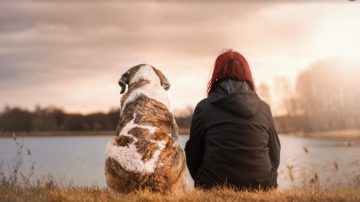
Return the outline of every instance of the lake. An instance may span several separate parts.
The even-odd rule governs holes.
[[[36,179],[45,176],[51,175],[60,183],[65,185],[70,183],[76,186],[95,186],[106,187],[104,176],[105,147],[106,143],[113,137],[109,136],[80,136],[76,137],[30,137],[20,138],[18,137],[16,141],[12,138],[0,138],[0,164],[7,175],[17,160],[22,160],[22,164],[21,168],[24,173],[29,173],[33,164],[35,175],[31,178]],[[279,187],[283,189],[316,184],[327,187],[337,187],[342,185],[347,186],[360,187],[360,140],[347,142],[333,139],[315,139],[283,135],[279,135],[282,146],[278,181]],[[179,136],[180,144],[183,148],[188,138],[187,134]],[[20,145],[24,146],[20,158],[16,158],[16,153],[17,149]],[[188,173],[188,183],[192,185],[191,178]]]

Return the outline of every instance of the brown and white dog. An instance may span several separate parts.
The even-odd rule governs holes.
[[[169,100],[166,92],[170,87],[168,80],[159,70],[149,65],[143,64],[131,68],[120,77],[119,84],[122,87],[121,94],[125,92],[127,84],[129,90],[122,96],[120,118],[117,130],[117,135],[107,144],[106,151],[105,174],[107,183],[110,188],[121,193],[128,193],[135,190],[146,188],[154,192],[169,193],[182,193],[185,188],[185,163],[184,154],[178,143],[177,134],[177,126],[173,116],[169,109]]]

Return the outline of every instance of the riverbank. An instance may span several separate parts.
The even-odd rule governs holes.
[[[0,137],[12,137],[15,135],[18,137],[52,137],[50,136],[59,137],[80,136],[114,136],[116,132],[115,130],[102,130],[98,131],[41,131],[21,132],[17,132],[13,133],[9,132],[0,132]],[[189,134],[189,129],[187,128],[179,128],[177,132],[181,135],[185,135]]]
[[[335,130],[331,131],[311,132],[301,132],[303,131],[296,132],[292,132],[286,134],[288,135],[300,137],[315,138],[333,139],[344,140],[360,140],[360,130],[358,129],[348,129],[344,130]]]
[[[85,187],[64,188],[52,187],[14,187],[0,186],[0,201],[90,201],[159,201],[274,201],[278,202],[293,201],[346,201],[350,202],[360,201],[360,189],[351,189],[351,188],[332,191],[317,189],[298,189],[283,191],[254,192],[242,191],[235,191],[231,189],[225,189],[221,188],[208,191],[198,190],[194,190],[178,196],[170,195],[163,195],[146,191],[138,191],[127,195],[114,193],[106,189],[100,189],[96,187],[91,188]]]
[[[52,137],[50,136],[58,137],[81,136],[115,136],[115,130],[104,130],[102,131],[43,131],[21,132],[12,133],[8,132],[0,132],[0,137],[13,137],[15,133],[16,137]],[[305,132],[301,131],[284,133],[278,132],[280,134],[298,137],[317,138],[332,139],[345,140],[343,141],[350,140],[360,140],[360,129],[349,129],[347,130],[321,131],[322,132]],[[188,135],[191,129],[188,128],[178,128],[179,135]]]
[[[41,131],[21,132],[17,132],[13,133],[7,132],[0,132],[0,137],[15,137],[13,136],[20,137],[53,137],[51,136],[57,137],[61,137],[80,136],[111,136],[115,135],[115,130],[105,130],[103,131]]]

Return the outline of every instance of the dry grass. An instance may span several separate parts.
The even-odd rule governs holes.
[[[92,188],[80,188],[76,187],[72,188],[63,188],[53,187],[49,188],[45,187],[12,187],[0,186],[0,201],[105,201],[187,201],[209,201],[213,202],[220,201],[277,201],[275,202],[287,201],[360,201],[360,189],[345,189],[333,191],[329,191],[317,189],[299,190],[293,190],[279,191],[275,190],[266,192],[259,192],[237,191],[230,189],[215,189],[207,191],[199,190],[194,190],[182,195],[175,196],[173,195],[163,195],[146,191],[148,190],[139,191],[126,195],[114,193],[106,189]]]

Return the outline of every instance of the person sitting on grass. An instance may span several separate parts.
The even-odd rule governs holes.
[[[232,50],[228,50],[219,55],[216,60],[211,80],[208,85],[208,96],[197,104],[195,108],[190,130],[190,136],[185,148],[187,166],[194,181],[196,188],[211,188],[217,186],[224,186],[239,189],[245,189],[252,190],[277,188],[277,171],[280,160],[280,142],[274,124],[271,111],[269,105],[260,99],[256,93],[254,84],[249,66],[245,58],[238,52]]]

